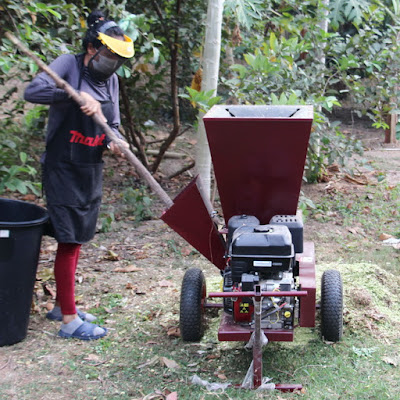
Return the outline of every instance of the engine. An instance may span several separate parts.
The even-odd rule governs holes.
[[[276,292],[276,296],[263,298],[262,306],[261,325],[262,329],[292,329],[297,311],[297,301],[295,297],[289,296],[279,296],[280,292],[296,290],[297,265],[295,259],[295,253],[303,251],[303,225],[300,216],[274,216],[269,224],[261,225],[258,219],[253,216],[242,215],[233,217],[228,221],[227,253],[229,260],[228,266],[224,272],[224,291],[234,292],[239,291],[254,291],[255,285],[260,285],[261,291]],[[254,323],[253,313],[254,309],[252,298],[224,298],[224,310],[232,314],[235,322],[248,325],[253,327]]]

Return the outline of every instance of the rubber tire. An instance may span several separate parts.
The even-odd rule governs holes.
[[[182,283],[180,306],[180,327],[181,337],[183,341],[192,342],[196,342],[200,340],[203,335],[205,326],[204,307],[204,302],[206,295],[206,284],[203,272],[197,268],[190,268],[185,274]]]
[[[335,270],[328,270],[323,273],[321,284],[321,333],[324,340],[331,342],[337,342],[341,340],[343,332],[343,292],[341,274]]]

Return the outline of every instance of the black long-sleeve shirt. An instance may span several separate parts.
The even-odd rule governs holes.
[[[78,89],[80,75],[82,72],[82,78],[80,91],[89,93],[95,100],[102,101],[112,100],[113,104],[113,118],[107,122],[120,139],[122,137],[117,130],[120,124],[119,97],[119,88],[117,75],[113,74],[107,82],[94,81],[91,77],[87,68],[84,65],[81,72],[81,62],[83,55],[64,54],[60,56],[48,66],[74,88]],[[50,141],[61,125],[65,116],[65,110],[72,102],[67,93],[63,89],[57,88],[54,80],[43,71],[35,77],[25,90],[24,99],[32,103],[45,104],[50,105],[46,141]]]

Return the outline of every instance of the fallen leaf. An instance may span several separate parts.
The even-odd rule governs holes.
[[[114,272],[119,272],[123,273],[136,272],[144,270],[142,269],[144,268],[139,268],[132,264],[133,265],[129,265],[126,267],[118,267],[114,269]]]
[[[141,400],[165,400],[165,396],[163,394],[157,393],[151,393],[142,398]]]
[[[53,268],[41,268],[38,273],[37,275],[38,279],[42,281],[46,281],[54,279],[54,272]]]
[[[135,258],[135,259],[139,260],[141,259],[145,259],[149,257],[147,253],[142,251],[139,251],[134,254]]]
[[[24,196],[23,195],[22,200],[30,202],[32,202],[36,200],[36,195],[32,194],[28,194]]]
[[[159,357],[157,356],[155,356],[148,360],[144,363],[138,366],[137,365],[137,369],[141,369],[148,366],[152,366],[156,364],[159,360]]]
[[[395,358],[391,357],[382,357],[382,361],[383,361],[388,364],[391,365],[392,365],[396,367],[399,365],[399,361]]]
[[[58,246],[58,244],[54,244],[50,245],[46,247],[46,251],[52,252],[57,250]]]
[[[225,374],[218,374],[217,377],[221,380],[226,380],[227,378]]]
[[[160,360],[161,364],[165,366],[170,369],[177,369],[181,367],[173,360],[169,359],[165,357],[160,357]]]
[[[149,341],[146,342],[145,345],[155,345],[160,344],[158,342],[149,340]]]
[[[170,327],[169,329],[168,327],[167,335],[171,337],[180,337],[180,331],[179,327]]]
[[[383,241],[393,237],[393,236],[390,235],[385,233],[383,233],[379,236],[379,240]]]
[[[94,354],[89,354],[88,356],[84,358],[84,360],[91,361],[96,361],[96,362],[100,360],[100,357],[98,355]]]
[[[186,246],[181,249],[181,254],[184,256],[189,256],[193,250],[194,249],[190,246]]]
[[[52,288],[49,284],[45,283],[43,283],[42,286],[43,290],[45,294],[45,295],[50,296],[54,299],[56,298],[56,293],[55,289]]]
[[[177,392],[173,392],[167,395],[165,400],[177,400],[178,398],[178,394]]]
[[[120,259],[119,255],[114,252],[115,251],[109,250],[108,249],[107,255],[103,258],[110,261],[116,261],[120,260]]]
[[[162,287],[168,287],[173,286],[173,282],[172,282],[168,280],[163,280],[159,282],[159,286]]]

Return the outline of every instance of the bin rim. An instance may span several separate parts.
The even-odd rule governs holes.
[[[44,224],[48,221],[49,217],[46,209],[42,207],[35,204],[24,201],[12,199],[4,198],[0,198],[0,205],[2,202],[9,203],[19,203],[39,210],[43,213],[42,217],[31,220],[25,221],[0,221],[0,229],[9,228],[27,227],[40,225]]]

